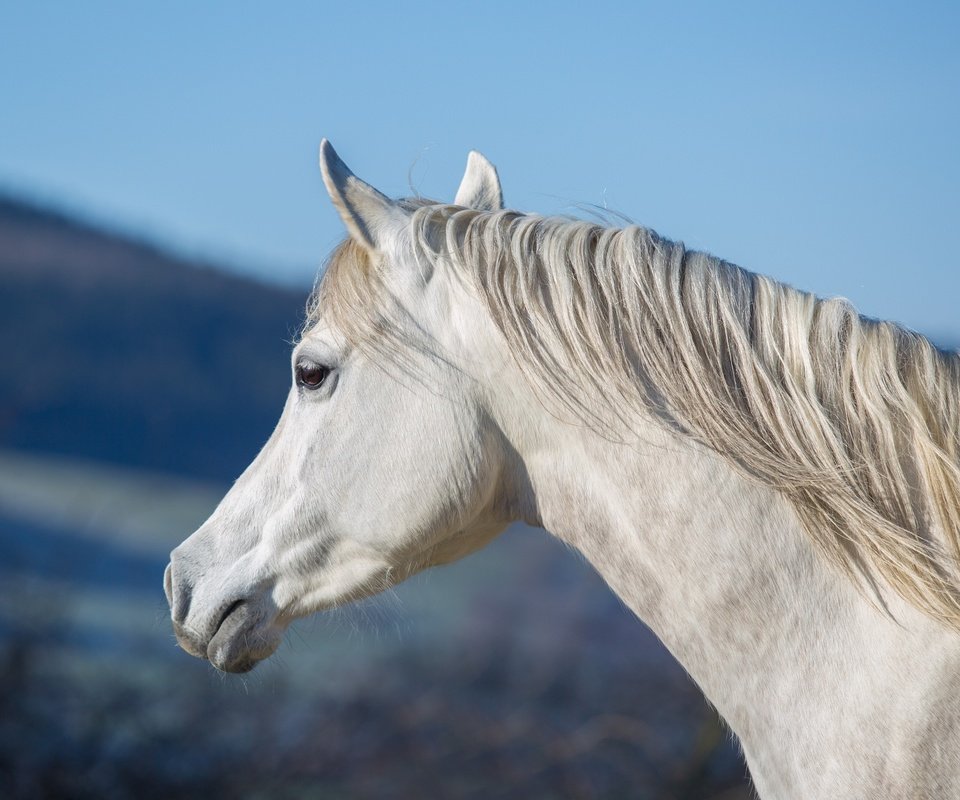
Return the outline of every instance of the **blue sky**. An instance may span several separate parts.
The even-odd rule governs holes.
[[[268,278],[305,285],[343,231],[323,191],[316,164],[318,140],[327,135],[354,170],[386,192],[452,199],[468,149],[479,148],[499,166],[508,205],[526,210],[569,213],[577,203],[604,204],[665,235],[823,295],[845,294],[863,311],[960,341],[958,224],[960,208],[960,3],[809,3],[442,3],[425,0],[415,3],[7,3],[0,7],[0,185],[193,253],[206,254]]]

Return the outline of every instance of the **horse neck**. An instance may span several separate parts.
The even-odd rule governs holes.
[[[863,720],[865,729],[890,722],[881,692],[911,671],[904,646],[922,647],[933,661],[943,649],[943,631],[894,597],[888,599],[899,621],[884,616],[846,579],[816,555],[791,505],[777,493],[744,477],[719,456],[653,423],[639,435],[635,447],[611,443],[581,427],[563,424],[540,413],[540,427],[526,422],[515,430],[532,512],[526,516],[582,552],[623,600],[660,637],[739,736],[761,793],[795,797],[828,784],[819,765],[836,757],[842,726],[854,718]],[[837,715],[847,705],[851,716]]]

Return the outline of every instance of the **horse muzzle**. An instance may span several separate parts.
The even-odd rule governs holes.
[[[175,550],[164,574],[164,589],[170,606],[173,628],[179,646],[193,656],[207,660],[220,671],[235,673],[248,672],[260,661],[271,655],[282,641],[283,629],[277,623],[277,610],[267,593],[230,593],[215,599],[200,591],[203,587],[191,577],[193,571],[179,561]]]

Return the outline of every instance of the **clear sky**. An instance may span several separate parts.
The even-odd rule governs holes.
[[[821,294],[850,296],[861,310],[960,341],[960,155],[960,3],[518,2],[311,3],[50,3],[35,1],[0,5],[0,184],[187,251],[232,262],[267,278],[306,284],[343,230],[324,194],[316,164],[318,142],[327,135],[354,170],[386,192],[452,199],[469,148],[481,149],[499,167],[508,205],[526,210],[569,213],[577,202],[606,205],[670,237]]]

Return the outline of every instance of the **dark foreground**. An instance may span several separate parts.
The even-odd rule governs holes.
[[[50,468],[42,461],[0,456],[0,797],[7,798],[627,798],[746,798],[745,768],[734,744],[690,680],[579,558],[539,532],[519,529],[463,563],[436,571],[373,603],[296,625],[278,654],[246,677],[226,677],[175,649],[160,585],[171,527],[189,528],[187,521],[169,519],[175,509],[203,516],[206,493],[183,487],[154,487],[94,469]],[[4,508],[4,498],[31,496],[39,507]]]

